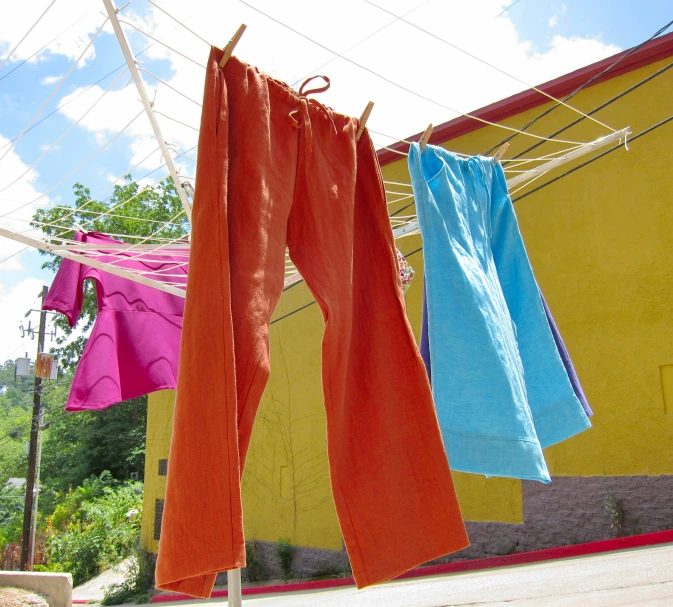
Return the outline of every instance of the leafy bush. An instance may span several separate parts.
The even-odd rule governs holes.
[[[53,528],[65,531],[68,525],[76,521],[81,521],[82,513],[81,507],[84,502],[91,501],[104,495],[106,488],[113,487],[119,483],[114,479],[108,471],[104,471],[99,477],[93,476],[84,480],[81,486],[69,491],[61,497],[51,517],[51,524]]]
[[[25,488],[0,487],[0,551],[4,548],[6,544],[19,542],[22,533],[23,511],[25,495]]]
[[[255,540],[249,540],[245,542],[246,558],[246,566],[245,570],[246,581],[253,582],[266,580],[268,577],[264,563],[262,551],[259,549]]]
[[[281,538],[275,542],[275,552],[279,562],[284,580],[287,581],[293,578],[292,565],[295,551],[295,547],[291,544],[289,539]]]
[[[136,555],[132,560],[123,581],[106,587],[104,591],[104,596],[101,604],[105,606],[112,605],[118,605],[126,603],[144,603],[150,601],[154,585],[155,561],[152,555],[138,548]]]
[[[142,510],[143,484],[138,482],[115,483],[102,474],[98,479],[91,479],[86,487],[81,487],[71,492],[56,509],[52,521],[52,529],[47,544],[46,551],[49,563],[71,573],[74,585],[78,585],[92,578],[103,569],[113,566],[131,554],[138,541],[140,528],[140,516],[128,521],[126,515],[130,509]]]

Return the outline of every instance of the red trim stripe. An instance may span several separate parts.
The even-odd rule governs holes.
[[[662,544],[673,543],[673,530],[663,531],[561,547],[482,559],[468,560],[431,566],[419,567],[400,575],[397,579],[405,579],[513,566],[589,555]],[[246,596],[253,595],[292,592],[354,586],[353,577],[345,578],[243,588],[242,594]],[[174,602],[195,599],[185,594],[159,594],[152,597],[152,603]],[[227,590],[217,590],[212,593],[211,598],[227,597]],[[86,601],[73,601],[73,603],[86,603]]]
[[[590,86],[606,81],[673,55],[673,33],[649,41],[605,75],[593,82]],[[549,102],[548,98],[532,89],[517,94],[472,112],[474,116],[492,122],[499,122],[505,119]],[[572,92],[626,54],[627,50],[536,87],[557,99]],[[429,143],[440,144],[486,126],[482,123],[471,118],[462,116],[435,127]],[[388,150],[379,150],[378,155],[380,165],[384,166],[400,159],[400,155]],[[408,144],[399,142],[387,147],[404,152],[408,152]],[[406,139],[419,140],[421,132]]]

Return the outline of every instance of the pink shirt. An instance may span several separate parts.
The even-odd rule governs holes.
[[[81,312],[84,298],[83,284],[85,279],[94,279],[98,304],[98,315],[75,374],[66,407],[67,411],[88,410],[100,410],[123,401],[163,389],[176,388],[180,340],[185,299],[64,258],[44,304],[44,309],[56,311],[66,315],[70,326],[75,325]],[[155,272],[160,270],[164,275],[163,281],[186,285],[188,251],[174,248],[156,253],[140,249],[122,253],[127,259],[114,262],[117,266],[151,271],[148,277],[162,279]],[[82,234],[78,232],[74,239],[87,244],[106,244],[119,242],[99,233]],[[107,262],[120,257],[96,254],[96,259]],[[95,253],[111,253],[110,249],[100,248]]]

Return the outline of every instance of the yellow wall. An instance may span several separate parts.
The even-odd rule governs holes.
[[[290,538],[294,544],[339,550],[343,547],[331,493],[327,463],[325,421],[321,382],[321,343],[323,320],[318,306],[314,304],[271,325],[271,363],[273,371],[258,411],[243,478],[243,501],[246,536],[271,541],[284,537]],[[278,319],[313,301],[304,285],[297,285],[286,292],[274,316]]]
[[[161,500],[165,497],[166,483],[166,476],[159,473],[160,460],[168,459],[175,393],[173,390],[163,390],[149,395],[148,402],[146,441],[145,473],[143,509],[141,532],[141,547],[148,552],[158,553],[158,541],[155,537],[155,504],[157,499]]]
[[[552,475],[564,476],[673,474],[673,371],[665,366],[673,364],[673,181],[672,158],[673,122],[631,143],[631,151],[618,150],[514,204],[535,273],[558,323],[595,414],[592,429],[545,452]],[[329,487],[320,373],[320,344],[324,325],[316,304],[271,325],[272,376],[257,418],[243,482],[246,535],[267,541],[289,536],[294,544],[340,549],[341,538]],[[523,522],[521,482],[454,473],[464,518],[475,521]],[[635,134],[671,115],[672,70],[599,112],[596,117],[615,128],[630,126]],[[571,103],[587,112],[662,67],[668,59],[584,90]],[[446,148],[472,154],[484,152],[503,138],[503,131],[489,126],[446,143]],[[408,257],[418,276],[407,293],[408,314],[418,338],[421,316],[422,250]],[[274,316],[275,320],[313,301],[303,283],[285,292]],[[562,107],[538,122],[531,131],[547,134],[575,119],[577,115]],[[588,142],[607,132],[587,119],[562,134],[565,139]],[[405,158],[382,169],[386,180],[409,182]],[[520,127],[549,106],[543,106],[507,119],[504,124]],[[405,255],[422,247],[419,235],[402,238],[397,245]],[[511,157],[536,140],[518,136],[506,156]],[[533,152],[539,156],[560,149],[559,144],[545,144]],[[549,180],[547,176],[513,194],[514,198]],[[153,464],[149,461],[145,485],[155,492],[150,478]],[[662,382],[666,385],[669,405],[665,405]],[[574,165],[568,165],[550,176],[557,176]],[[150,409],[148,428],[156,421]],[[389,206],[393,212],[407,201]],[[402,214],[416,212],[413,206]]]

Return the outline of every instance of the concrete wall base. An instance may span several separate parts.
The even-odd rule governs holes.
[[[522,481],[524,518],[524,524],[512,524],[493,522],[466,522],[471,545],[465,550],[433,560],[429,565],[492,557],[609,539],[620,536],[628,536],[673,529],[673,475],[653,476],[638,475],[619,477],[554,477],[550,485],[529,481]],[[332,571],[346,572],[348,568],[347,552],[297,546],[293,562],[294,578],[309,578]],[[258,552],[270,579],[281,579],[281,571],[272,542],[256,541]],[[612,511],[605,506],[607,494],[612,496]],[[219,574],[217,584],[226,584],[226,574]],[[245,568],[242,579],[246,579]]]
[[[64,573],[0,571],[0,586],[10,586],[38,592],[46,596],[48,602],[50,607],[72,607],[72,574]]]

